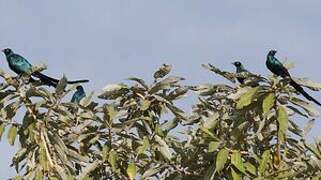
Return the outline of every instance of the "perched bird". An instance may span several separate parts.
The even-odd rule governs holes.
[[[32,67],[32,65],[23,57],[19,55],[14,53],[11,49],[7,48],[2,50],[3,51],[5,55],[10,69],[20,76],[21,75],[28,72]],[[53,86],[56,87],[59,81],[59,80],[48,76],[43,74],[39,72],[35,72],[31,74],[33,75],[31,76],[39,78],[41,81],[43,83],[49,86]],[[90,81],[88,80],[79,80],[75,81],[68,81],[68,84],[85,83]],[[36,81],[32,78],[29,80],[34,81]]]
[[[268,54],[267,55],[266,65],[269,70],[274,74],[283,78],[287,78],[286,77],[290,78],[290,85],[291,85],[307,99],[310,101],[312,101],[317,104],[321,106],[321,103],[319,102],[311,96],[306,92],[305,92],[303,88],[293,80],[290,74],[286,68],[283,65],[275,56],[275,54],[278,52],[275,50],[270,50]]]
[[[245,69],[241,62],[237,61],[232,63],[236,68],[236,73],[249,72],[249,71]],[[237,79],[240,84],[244,84],[244,80],[247,79],[242,77],[237,77]]]
[[[73,103],[79,103],[86,95],[86,94],[83,87],[81,86],[77,86],[76,89],[77,89],[75,93],[73,95],[71,101]]]

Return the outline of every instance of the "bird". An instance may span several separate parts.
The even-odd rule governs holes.
[[[240,61],[236,61],[232,63],[236,68],[236,73],[248,72],[250,71],[246,70]],[[244,84],[244,80],[247,78],[241,77],[237,77],[237,79],[240,84]]]
[[[296,83],[292,78],[289,72],[285,66],[275,57],[275,55],[277,52],[278,51],[273,49],[269,51],[267,55],[266,64],[267,68],[274,74],[283,78],[289,78],[290,80],[290,84],[294,89],[302,94],[306,99],[315,103],[321,106],[321,103],[319,102],[307,93],[303,88],[303,87]]]
[[[10,69],[20,76],[25,73],[26,73],[31,70],[32,66],[32,64],[26,59],[20,55],[13,52],[14,51],[9,48],[5,48],[7,49],[3,49],[2,51],[5,55]],[[51,86],[55,87],[58,85],[59,81],[59,80],[48,76],[39,72],[33,72],[31,75],[34,77],[39,78],[41,82],[49,86]],[[85,83],[90,81],[88,80],[77,80],[75,81],[69,81],[66,83],[70,84]],[[36,81],[31,76],[30,81],[32,82]]]
[[[73,95],[71,101],[73,103],[79,103],[85,96],[86,98],[86,94],[83,87],[79,85],[79,86],[76,87],[77,90],[76,91]]]

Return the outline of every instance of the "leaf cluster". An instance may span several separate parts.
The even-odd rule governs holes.
[[[26,84],[27,75],[22,79],[17,79],[2,71],[0,72],[3,82],[0,86],[0,138],[6,134],[8,142],[11,146],[18,142],[20,146],[12,160],[12,165],[21,176],[17,176],[13,179],[136,179],[237,179],[298,179],[321,178],[321,141],[316,139],[314,143],[310,143],[305,139],[319,113],[312,105],[299,97],[286,79],[279,79],[273,76],[266,78],[253,74],[239,74],[223,71],[212,65],[202,65],[207,69],[229,80],[232,84],[210,84],[191,86],[180,85],[183,78],[170,75],[172,66],[164,64],[153,74],[154,82],[150,84],[137,77],[127,78],[131,82],[107,85],[97,97],[92,92],[78,104],[69,102],[68,95],[75,90],[75,86],[67,87],[67,78],[63,76],[56,89],[52,91],[35,82]],[[197,93],[198,101],[193,105],[191,113],[184,112],[178,105],[177,101],[188,95],[189,91]],[[297,83],[316,91],[321,90],[320,84],[299,78]],[[296,122],[303,118],[307,119],[307,126],[302,130]],[[235,77],[247,77],[244,85],[236,84]],[[95,102],[99,98],[99,103]]]

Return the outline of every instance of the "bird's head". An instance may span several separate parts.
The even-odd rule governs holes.
[[[239,61],[236,61],[232,63],[235,67],[241,67],[242,65],[243,64]]]
[[[6,55],[9,55],[13,53],[13,52],[10,48],[6,48],[1,51]]]
[[[273,56],[277,53],[277,50],[273,49],[269,51],[268,55]]]
[[[83,87],[79,85],[79,86],[76,87],[77,91],[84,91]]]

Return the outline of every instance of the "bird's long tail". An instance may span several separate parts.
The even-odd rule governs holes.
[[[59,80],[48,76],[43,74],[39,72],[34,72],[32,75],[40,79],[41,81],[50,86],[52,86],[56,87],[58,85],[59,81]],[[89,82],[89,80],[76,80],[74,81],[69,81],[66,83],[70,84],[85,83]]]
[[[303,88],[292,79],[291,78],[290,85],[291,85],[299,92],[307,99],[310,101],[312,101],[320,106],[321,106],[321,103],[319,102],[311,96],[306,92],[305,92]]]

